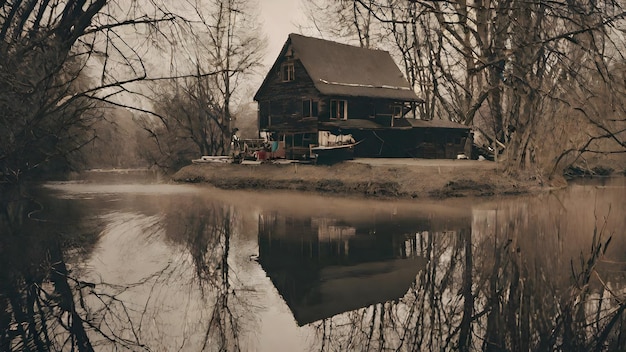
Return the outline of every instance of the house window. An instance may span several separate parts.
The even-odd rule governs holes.
[[[305,117],[317,117],[318,115],[318,103],[317,101],[309,100],[303,100],[302,103],[302,116]]]
[[[295,70],[294,63],[292,62],[286,62],[288,63],[283,63],[281,70],[282,81],[285,82],[289,81],[293,81],[295,78]]]
[[[347,101],[343,100],[331,100],[330,103],[330,118],[333,119],[341,119],[346,120],[347,118]]]

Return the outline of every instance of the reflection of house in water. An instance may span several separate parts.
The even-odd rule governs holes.
[[[403,297],[425,264],[425,259],[417,255],[418,246],[416,233],[431,230],[431,221],[427,219],[389,219],[385,221],[349,222],[326,218],[293,218],[267,213],[259,217],[259,261],[293,313],[294,317],[300,326],[339,314],[378,303],[396,300]]]

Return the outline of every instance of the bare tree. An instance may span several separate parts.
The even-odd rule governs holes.
[[[248,73],[259,66],[264,53],[263,48],[265,44],[263,37],[259,35],[259,26],[254,14],[255,8],[250,0],[212,0],[208,16],[198,13],[205,27],[207,39],[199,49],[208,53],[208,66],[220,74],[213,76],[215,86],[218,90],[217,98],[223,114],[223,118],[229,128],[226,132],[230,133],[232,120],[231,111],[231,103],[235,93]]]
[[[221,155],[227,153],[235,118],[232,112],[233,106],[238,104],[246,84],[245,79],[259,67],[264,53],[265,40],[259,33],[259,26],[255,16],[253,3],[247,0],[211,0],[204,8],[196,7],[195,17],[200,24],[191,27],[184,46],[189,48],[187,60],[192,63],[195,76],[173,81],[166,89],[159,88],[156,96],[160,97],[157,103],[162,124],[146,122],[145,127],[153,136],[163,155],[183,153],[189,161],[189,156],[206,155]],[[183,142],[168,151],[164,144],[171,145],[172,138],[187,140],[195,147],[190,148]]]
[[[148,78],[142,57],[124,39],[123,33],[126,27],[135,26],[150,27],[157,30],[161,23],[172,23],[175,16],[155,3],[135,1],[123,5],[124,13],[120,4],[103,0],[91,1],[3,1],[0,6],[0,56],[2,60],[0,67],[0,124],[2,132],[0,146],[0,170],[3,183],[14,183],[53,159],[62,159],[94,137],[87,134],[95,114],[91,112],[97,101],[115,103],[111,98],[123,91],[128,91],[125,85]],[[101,82],[78,81],[95,63],[100,63]]]
[[[208,77],[199,76],[172,82],[154,94],[161,97],[162,102],[155,102],[155,110],[162,118],[156,122],[153,118],[142,119],[140,122],[144,129],[149,132],[151,143],[142,146],[144,157],[153,163],[164,168],[178,169],[199,155],[222,155],[227,151],[229,131],[229,121],[224,119],[223,110],[214,95],[217,90],[213,85],[213,80]]]
[[[377,1],[354,0],[340,2],[342,8],[357,7],[360,14],[368,13],[372,21],[367,27],[378,32],[378,36],[393,39],[377,45],[397,54],[407,77],[426,102],[421,108],[421,116],[428,119],[443,118],[475,126],[486,133],[511,167],[509,170],[525,169],[545,173],[547,169],[581,153],[624,153],[624,122],[621,105],[624,83],[611,67],[624,60],[621,54],[624,44],[618,28],[626,13],[620,3],[611,1],[590,4],[582,2],[521,2],[514,0],[434,1],[381,0]],[[591,105],[582,105],[579,101],[590,101],[599,94],[612,103],[613,112],[602,117]],[[563,143],[558,133],[571,124],[573,114],[580,124],[576,136]],[[345,33],[354,36],[360,23],[341,17],[342,26],[354,29]],[[581,94],[585,87],[593,87],[594,91]],[[602,147],[598,147],[598,140],[604,140]],[[564,152],[568,158],[558,157]]]
[[[225,137],[230,135],[231,107],[243,75],[259,63],[263,42],[258,39],[258,32],[247,16],[253,11],[248,1],[189,1],[185,9],[176,9],[174,5],[159,1],[137,0],[126,2],[100,0],[88,1],[32,0],[0,3],[0,79],[2,83],[0,90],[0,170],[3,183],[15,182],[54,159],[62,159],[94,138],[92,123],[98,116],[92,108],[121,107],[140,113],[160,117],[154,110],[145,83],[158,83],[173,79],[212,77],[212,98],[219,108]],[[194,55],[188,55],[189,48],[196,51]],[[183,46],[193,41],[194,46]]]
[[[359,2],[351,1],[335,1],[315,0],[313,1],[300,1],[307,17],[312,25],[312,28],[301,27],[301,30],[310,31],[329,39],[356,40],[359,46],[366,48],[375,47],[380,39],[381,32],[374,27],[377,23],[371,13],[366,7],[362,6]],[[365,1],[371,6],[374,0]]]

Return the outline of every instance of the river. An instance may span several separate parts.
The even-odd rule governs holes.
[[[86,180],[47,183],[38,195],[39,210],[30,214],[21,231],[39,235],[27,244],[7,244],[5,248],[20,248],[38,260],[15,257],[3,271],[15,284],[6,284],[0,296],[4,310],[2,324],[8,327],[0,343],[7,350],[44,345],[51,349],[183,351],[220,350],[226,351],[467,350],[605,350],[626,348],[626,317],[626,183],[624,178],[573,183],[565,189],[537,195],[494,199],[430,201],[380,201],[284,192],[223,191],[204,185],[163,184],[150,177],[139,180],[102,178]],[[41,238],[58,237],[63,254],[41,250]],[[49,261],[52,273],[23,268]],[[19,314],[13,294],[23,297]]]

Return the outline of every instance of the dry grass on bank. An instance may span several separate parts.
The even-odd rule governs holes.
[[[441,198],[475,196],[480,197],[500,195],[509,195],[525,193],[540,186],[539,181],[528,178],[516,179],[506,175],[495,163],[464,160],[365,159],[331,165],[289,164],[269,164],[247,165],[212,163],[195,164],[184,167],[173,176],[173,181],[180,182],[207,183],[222,189],[269,189],[288,190],[358,196],[392,198]]]

